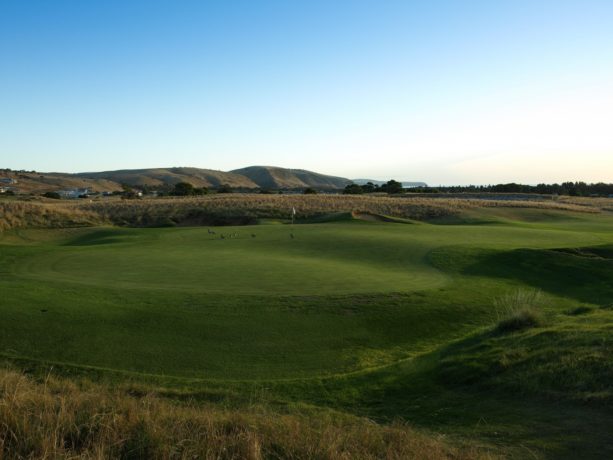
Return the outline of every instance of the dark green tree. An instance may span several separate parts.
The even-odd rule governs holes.
[[[364,193],[372,193],[377,191],[378,190],[378,186],[377,186],[371,182],[367,182],[367,183],[361,186],[362,189]]]
[[[60,193],[51,191],[52,192],[47,192],[43,194],[44,197],[54,199],[61,199]]]
[[[393,180],[390,180],[385,184],[381,186],[381,191],[385,192],[389,194],[395,194],[402,193],[403,191],[403,187],[401,183],[392,179]]]
[[[343,194],[361,194],[363,193],[363,189],[357,184],[353,184],[353,183],[346,186],[343,191]]]
[[[233,190],[230,185],[226,184],[223,184],[219,186],[217,190],[218,193],[233,193]]]
[[[173,191],[173,195],[178,196],[189,196],[194,194],[195,193],[193,185],[189,183],[185,182],[180,182],[176,184],[175,185]]]

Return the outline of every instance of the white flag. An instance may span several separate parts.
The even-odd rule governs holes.
[[[294,206],[292,209],[292,214],[295,215],[296,215],[296,211]]]

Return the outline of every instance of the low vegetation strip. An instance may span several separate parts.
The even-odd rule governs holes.
[[[288,411],[278,414],[257,405],[243,410],[207,406],[186,402],[179,403],[150,394],[130,395],[127,391],[81,381],[73,381],[47,376],[41,381],[9,369],[2,369],[0,373],[0,457],[7,459],[38,458],[67,458],[228,459],[350,459],[457,459],[493,458],[474,449],[452,447],[441,438],[421,433],[403,424],[380,425],[366,419],[341,415],[328,411],[318,411],[317,415]]]
[[[37,202],[8,201],[4,202],[0,201],[0,231],[16,228],[38,227],[39,228],[46,227],[51,228],[74,227],[97,225],[101,223],[100,218],[95,212],[68,205]]]
[[[406,197],[324,195],[217,194],[203,197],[146,199],[142,200],[96,200],[68,202],[34,202],[12,201],[0,202],[0,230],[28,227],[60,227],[107,224],[138,227],[184,225],[240,225],[254,223],[260,218],[288,219],[293,207],[296,211],[298,220],[311,218],[327,214],[356,212],[418,220],[425,220],[456,216],[472,209],[499,207],[510,208],[528,208],[576,212],[599,213],[605,207],[606,201],[592,203],[574,202],[461,199],[442,199]]]
[[[358,211],[416,219],[424,219],[452,214],[464,207],[472,207],[470,203],[460,201],[452,203],[421,199],[416,200],[412,199],[403,200],[385,197],[351,197],[339,195],[322,195],[316,196],[294,195],[216,195],[198,198],[178,199],[165,199],[115,202],[111,203],[97,202],[83,205],[84,209],[94,212],[113,222],[121,223],[126,222],[133,224],[169,219],[179,222],[202,219],[209,215],[230,217],[243,216],[255,219],[262,218],[289,219],[292,208],[296,209],[297,219],[312,217],[323,214]]]

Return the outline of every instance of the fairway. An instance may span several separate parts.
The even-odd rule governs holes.
[[[146,289],[166,289],[200,293],[268,295],[301,295],[405,291],[431,288],[445,283],[446,277],[426,263],[425,256],[432,245],[424,243],[423,232],[389,231],[383,234],[380,228],[367,225],[301,225],[292,240],[288,226],[233,227],[217,229],[214,235],[203,229],[160,229],[138,230],[97,229],[65,242],[49,251],[19,261],[14,270],[21,276],[44,280],[53,280],[94,285]]]
[[[385,366],[415,356],[491,322],[496,314],[492,306],[494,298],[520,286],[543,289],[551,297],[564,293],[560,306],[590,299],[589,295],[566,287],[551,288],[551,277],[562,276],[554,270],[548,276],[522,279],[514,271],[514,250],[589,247],[613,243],[608,216],[568,216],[536,222],[519,220],[477,225],[432,225],[353,221],[298,225],[293,230],[287,225],[272,224],[243,227],[141,229],[105,228],[35,231],[6,234],[2,241],[2,296],[0,306],[3,316],[0,344],[3,355],[137,373],[206,380],[284,379],[340,375]],[[488,251],[489,261],[483,262],[482,251]]]
[[[503,208],[498,210],[482,208],[436,223],[342,219],[290,226],[272,221],[250,226],[222,227],[21,229],[0,234],[0,357],[39,376],[50,372],[103,380],[112,384],[161,389],[171,395],[250,406],[252,401],[338,411],[384,422],[400,419],[419,427],[498,446],[500,432],[514,433],[526,444],[517,447],[510,436],[503,444],[519,458],[528,450],[548,452],[555,458],[574,458],[574,443],[568,434],[583,429],[582,439],[592,439],[588,457],[599,458],[602,448],[613,450],[609,440],[610,413],[597,407],[610,401],[610,339],[613,292],[613,215]],[[497,300],[518,293],[538,292],[546,321],[543,326],[519,334],[497,335],[490,332],[505,312]],[[563,404],[548,401],[552,397],[569,399]],[[568,316],[573,312],[589,312],[584,316]]]

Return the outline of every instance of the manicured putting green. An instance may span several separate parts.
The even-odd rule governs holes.
[[[292,234],[288,226],[237,227],[216,229],[214,235],[205,229],[130,230],[98,229],[50,250],[19,261],[15,268],[21,275],[42,279],[75,282],[94,285],[150,289],[173,289],[190,292],[270,295],[306,295],[334,293],[384,292],[426,289],[444,284],[446,277],[426,263],[427,247],[404,226],[401,232],[390,232],[389,238],[376,226],[356,224],[342,226],[308,225],[297,227]]]
[[[567,305],[594,297],[555,282],[570,273],[593,273],[573,259],[559,252],[563,265],[521,270],[524,251],[509,253],[520,248],[536,249],[595,246],[613,242],[609,217],[588,215],[535,222],[508,221],[503,223],[471,225],[407,224],[357,221],[296,225],[291,239],[289,225],[264,225],[213,229],[214,235],[204,228],[124,229],[116,228],[28,231],[4,235],[0,241],[0,355],[183,378],[230,380],[306,378],[365,370],[391,363],[434,348],[454,338],[459,338],[494,319],[493,298],[520,286],[543,289],[550,295],[566,295],[554,304]]]
[[[599,239],[593,234],[506,226],[441,226],[390,224],[355,223],[300,225],[292,231],[288,226],[266,225],[251,227],[228,227],[211,230],[201,228],[177,229],[100,229],[90,230],[53,248],[19,260],[14,269],[22,276],[41,279],[73,282],[92,285],[149,289],[173,289],[192,292],[261,295],[299,295],[401,292],[430,289],[445,284],[447,277],[428,263],[427,255],[432,249],[447,245],[472,245],[484,248],[547,247],[597,243]]]

